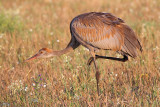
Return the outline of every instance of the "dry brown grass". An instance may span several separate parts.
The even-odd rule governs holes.
[[[94,1],[86,0],[19,0],[2,0],[0,3],[0,76],[0,105],[5,106],[5,105],[14,106],[94,106],[119,106],[117,107],[126,106],[151,106],[156,107],[160,106],[160,30],[159,32],[160,24],[160,6],[159,8],[160,0],[136,0],[131,2],[130,0],[92,0]],[[130,58],[128,62],[124,63],[106,60],[99,60],[98,65],[101,73],[100,86],[101,97],[98,97],[96,91],[96,83],[94,66],[89,67],[86,65],[87,61],[90,56],[89,52],[85,50],[82,46],[70,53],[62,56],[49,59],[36,60],[28,63],[21,63],[26,59],[43,47],[53,48],[55,50],[63,49],[68,43],[70,39],[69,25],[71,20],[78,14],[93,11],[109,12],[125,20],[125,22],[133,28],[142,43],[144,52],[135,59]],[[113,52],[103,51],[98,54],[110,56],[118,56]]]

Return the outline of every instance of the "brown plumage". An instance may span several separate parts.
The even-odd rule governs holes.
[[[100,13],[92,12],[90,13],[86,13],[78,16],[72,20],[71,25],[71,31],[74,36],[75,36],[77,40],[80,39],[84,41],[87,44],[95,48],[102,49],[108,49],[112,50],[117,51],[124,55],[128,55],[132,57],[136,57],[137,55],[136,47],[137,48],[140,50],[142,50],[142,48],[134,32],[130,27],[126,25],[122,19],[116,17],[109,13]]]
[[[28,61],[37,58],[45,57],[58,56],[66,53],[76,48],[80,45],[82,45],[90,50],[90,52],[92,56],[88,61],[89,66],[93,61],[96,70],[97,90],[99,96],[99,85],[98,87],[99,82],[99,78],[100,74],[95,61],[98,58],[109,59],[124,62],[128,60],[128,56],[130,56],[134,58],[138,55],[137,53],[137,49],[141,51],[142,51],[142,48],[140,43],[137,37],[132,29],[127,25],[125,23],[123,20],[114,16],[110,13],[92,12],[88,13],[82,14],[73,19],[70,24],[71,40],[69,44],[68,44],[66,48],[60,51],[54,51],[50,49],[46,48],[42,48],[39,52],[30,58],[25,61]],[[111,50],[116,51],[124,56],[124,58],[118,58],[102,56],[96,55],[95,52],[96,49]]]

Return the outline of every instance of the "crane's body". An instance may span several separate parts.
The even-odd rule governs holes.
[[[128,55],[132,57],[136,57],[137,55],[136,47],[137,48],[141,50],[142,50],[141,46],[134,32],[130,27],[126,25],[122,19],[116,17],[109,13],[101,13],[93,12],[89,13],[86,13],[78,16],[73,19],[70,26],[71,26],[70,28],[72,36],[74,36],[79,43],[82,41],[86,43],[84,44],[83,43],[81,44],[88,48],[90,47],[96,48],[98,49],[113,50],[119,52],[124,55]],[[90,45],[87,47],[85,44],[86,44]]]
[[[127,25],[125,23],[123,20],[114,16],[110,13],[93,12],[82,14],[73,19],[70,24],[71,40],[65,49],[58,51],[54,51],[50,49],[46,48],[42,48],[39,52],[27,60],[28,61],[37,58],[45,57],[58,56],[66,53],[77,48],[79,45],[83,45],[85,47],[89,49],[92,56],[88,61],[89,66],[93,60],[96,71],[97,88],[98,94],[99,96],[99,85],[98,87],[99,81],[99,75],[100,77],[99,71],[97,67],[95,59],[99,58],[108,59],[120,61],[124,62],[128,60],[128,56],[130,56],[134,58],[138,55],[137,53],[137,49],[141,50],[142,52],[142,48],[140,43],[136,35],[132,29]],[[95,50],[98,50],[96,49],[111,50],[116,51],[124,56],[124,58],[118,58],[102,56],[96,55]]]

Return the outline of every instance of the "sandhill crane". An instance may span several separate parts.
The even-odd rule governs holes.
[[[128,60],[128,56],[130,56],[134,58],[138,55],[137,53],[137,49],[139,49],[142,53],[142,48],[140,43],[137,37],[132,29],[127,25],[125,23],[122,19],[116,17],[110,13],[95,12],[91,12],[89,13],[85,13],[77,16],[71,21],[70,26],[71,39],[69,43],[65,49],[58,51],[53,51],[52,49],[44,48],[40,49],[38,53],[26,60],[27,61],[32,60],[38,58],[46,58],[54,56],[59,56],[67,53],[75,49],[80,45],[82,45],[87,48],[88,48],[92,56],[92,57],[89,58],[88,62],[89,66],[93,61],[95,68],[96,72],[95,77],[96,75],[97,88],[98,96],[99,94],[99,81],[100,75],[99,71],[97,67],[96,60],[98,58],[109,59],[124,62]],[[124,56],[122,57],[124,58],[119,58],[102,56],[96,55],[95,51],[100,49],[105,50],[112,50],[119,53]]]

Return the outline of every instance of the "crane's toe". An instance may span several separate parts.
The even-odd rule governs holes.
[[[94,59],[93,57],[90,57],[87,63],[88,66],[90,66]]]

